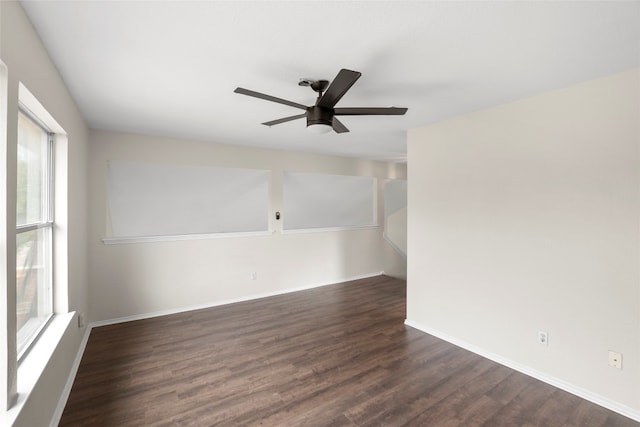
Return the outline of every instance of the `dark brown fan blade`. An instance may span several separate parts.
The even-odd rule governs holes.
[[[332,121],[333,129],[336,133],[342,133],[349,132],[349,129],[341,122],[335,117],[334,117]]]
[[[356,107],[354,108],[336,108],[334,114],[342,116],[353,115],[403,115],[407,112],[407,108],[392,107],[384,108],[372,108],[364,107],[362,108]]]
[[[296,115],[279,119],[267,122],[262,123],[262,124],[267,126],[271,126],[283,123],[301,118],[302,118],[306,117],[306,113]]]
[[[269,101],[278,103],[286,105],[305,110],[307,109],[307,106],[294,102],[275,97],[257,92],[239,87],[234,90],[235,94],[236,93],[242,94],[262,99]]]
[[[334,79],[329,86],[326,91],[315,105],[327,108],[333,108],[337,103],[358,79],[362,74],[359,72],[345,69],[341,69],[337,76]]]

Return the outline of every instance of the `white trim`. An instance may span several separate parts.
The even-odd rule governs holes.
[[[283,229],[281,234],[301,234],[306,233],[329,232],[344,231],[373,229],[380,228],[380,224],[372,224],[374,225],[360,226],[349,226],[339,227],[317,228],[291,229]]]
[[[106,245],[128,244],[139,243],[146,243],[170,241],[199,240],[221,238],[248,237],[261,236],[268,236],[274,233],[271,229],[266,231],[244,232],[215,233],[201,234],[172,235],[158,236],[141,236],[137,237],[133,236],[129,237],[105,237],[100,240]]]
[[[17,354],[18,367],[21,362],[27,355],[35,343],[47,327],[56,314],[52,312],[44,317],[35,317],[28,319],[26,323],[17,332],[17,348],[20,348],[20,344],[22,341],[22,347]]]
[[[0,377],[0,424],[6,418],[4,414],[14,403],[17,398],[15,386],[17,363],[15,356],[15,328],[5,327],[11,318],[16,319],[16,298],[12,294],[9,298],[9,290],[15,286],[15,279],[12,284],[8,272],[15,268],[14,260],[9,261],[9,254],[6,242],[13,240],[12,236],[8,238],[9,229],[15,227],[15,220],[8,221],[7,215],[9,211],[7,178],[8,150],[8,71],[7,67],[0,57],[0,173],[2,184],[0,188],[0,239],[3,243],[0,247],[0,322],[3,326],[0,330]],[[15,210],[14,204],[11,210]]]
[[[603,407],[611,410],[636,421],[640,421],[640,411],[637,410],[602,396],[550,375],[483,349],[465,341],[405,318],[405,325],[409,326],[436,337],[462,348],[534,378],[568,392]]]
[[[26,87],[22,82],[19,82],[18,92],[19,90],[19,100],[18,98],[19,107],[27,111],[29,115],[36,117],[39,122],[52,133],[59,134],[66,134],[65,130],[63,129],[53,117],[30,91]]]
[[[36,341],[33,347],[21,362],[18,368],[18,381],[17,386],[18,400],[5,414],[8,425],[12,425],[20,415],[26,403],[43,373],[47,368],[59,345],[67,331],[71,327],[76,314],[74,311],[69,313],[55,315],[40,338]]]
[[[53,222],[51,221],[45,221],[47,222],[36,223],[24,225],[20,225],[16,227],[16,234],[24,233],[40,229],[53,227]]]
[[[51,427],[57,427],[60,421],[74,382],[81,361],[87,344],[92,327],[88,326],[85,330],[85,332],[67,379],[65,386],[62,391],[55,410],[49,425]]]
[[[353,277],[340,279],[339,281],[318,284],[314,284],[300,287],[283,289],[272,292],[267,292],[258,294],[254,294],[243,297],[211,302],[197,305],[175,308],[140,314],[92,322],[89,327],[97,327],[157,317],[214,307],[248,301],[302,291],[320,287],[333,285],[345,282],[379,276],[385,273],[381,272],[377,272]]]

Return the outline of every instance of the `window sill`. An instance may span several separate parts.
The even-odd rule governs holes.
[[[315,233],[327,232],[346,231],[359,230],[376,229],[381,227],[377,224],[371,224],[373,225],[351,226],[332,227],[320,228],[311,228],[289,229],[283,229],[281,234],[292,234]]]
[[[18,357],[18,366],[32,348],[46,329],[50,321],[54,318],[54,314],[47,314],[49,315],[38,318],[31,318],[18,330],[17,335]],[[23,343],[23,347],[20,351],[21,343]]]
[[[259,236],[268,236],[273,234],[273,231],[267,230],[263,231],[241,232],[208,233],[210,234],[193,234],[177,235],[155,236],[125,237],[105,237],[101,239],[104,245],[110,245],[140,243],[146,243],[170,241],[197,240],[220,238],[252,237]]]
[[[68,328],[76,317],[76,312],[54,315],[45,329],[29,351],[23,358],[18,366],[17,375],[17,390],[18,394],[16,402],[6,414],[7,425],[12,425],[16,420],[20,414],[36,385],[46,368],[63,337]]]

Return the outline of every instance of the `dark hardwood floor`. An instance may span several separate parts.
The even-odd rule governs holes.
[[[92,332],[60,425],[65,426],[331,426],[391,426],[590,427],[639,426],[634,421],[402,324],[405,318],[405,282],[382,276],[226,306],[96,328]]]

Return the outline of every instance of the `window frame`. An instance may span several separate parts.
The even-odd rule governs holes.
[[[33,231],[44,230],[47,234],[44,240],[46,245],[45,252],[46,259],[44,260],[45,266],[47,299],[47,309],[48,313],[38,326],[34,328],[23,342],[18,341],[18,335],[21,330],[15,329],[16,339],[17,359],[18,365],[22,361],[42,334],[55,315],[54,264],[54,206],[54,192],[55,184],[54,179],[55,173],[54,168],[55,164],[54,153],[55,133],[41,120],[24,105],[19,102],[18,117],[22,115],[45,133],[47,139],[44,163],[45,171],[43,178],[43,203],[40,221],[16,226],[16,236],[15,243],[17,247],[18,235]],[[17,270],[17,261],[15,267]]]

